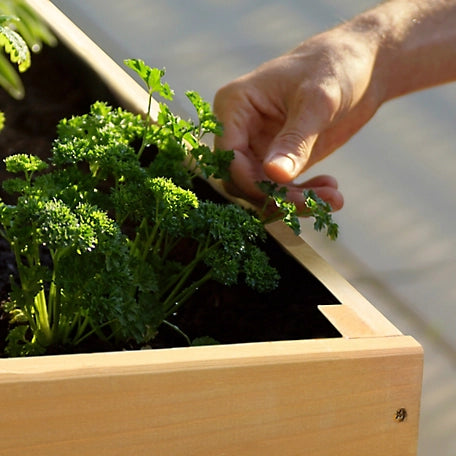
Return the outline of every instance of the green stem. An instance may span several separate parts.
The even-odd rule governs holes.
[[[167,299],[167,305],[165,308],[165,318],[169,317],[181,307],[196,291],[198,289],[212,277],[210,269],[205,275],[198,280],[194,282],[187,287],[183,290],[173,299],[171,304]]]
[[[142,233],[145,232],[146,237],[148,237],[148,225],[147,221],[144,217],[136,232],[136,234],[135,238],[131,244],[130,249],[130,253],[136,257],[140,257],[139,253],[140,251],[139,247],[141,242],[142,237]]]
[[[163,323],[164,324],[170,327],[183,337],[185,339],[189,346],[191,345],[191,341],[187,334],[184,333],[178,326],[171,323],[166,320],[164,320]]]
[[[87,328],[91,322],[91,319],[87,316],[83,316],[85,317],[78,317],[77,321],[78,323],[78,327],[75,335],[73,339],[74,341],[74,345],[78,345],[79,344],[85,339],[95,332],[94,328],[90,331],[86,331]]]
[[[53,251],[50,251],[53,267],[52,276],[48,296],[48,306],[49,312],[48,319],[50,324],[51,330],[54,334],[54,339],[64,342],[65,336],[61,336],[61,332],[65,334],[67,325],[63,320],[62,296],[56,285],[58,274],[60,267],[60,259],[68,253],[73,254],[71,247],[67,247]],[[69,316],[72,312],[67,309],[67,313]]]
[[[100,340],[107,340],[101,332],[100,329],[112,323],[112,321],[106,322],[96,328],[92,323],[92,319],[87,315],[79,314],[74,316],[73,322],[62,325],[62,330],[59,336],[59,340],[64,344],[70,344],[73,346],[77,346],[93,334],[96,333]],[[87,330],[87,329],[90,325],[93,329]]]
[[[203,248],[200,244],[195,255],[193,259],[189,264],[185,266],[183,270],[180,274],[176,274],[177,277],[176,280],[170,280],[167,284],[161,291],[159,299],[161,300],[169,291],[170,293],[164,302],[166,303],[170,302],[173,298],[179,291],[182,287],[190,275],[194,270],[197,264],[201,261]]]
[[[152,99],[152,91],[148,87],[149,91],[148,102],[146,117],[146,122],[140,148],[138,152],[138,159],[140,158],[146,146],[146,138],[150,128],[151,122],[150,115]]]
[[[49,345],[52,341],[53,335],[50,323],[44,286],[41,280],[40,283],[41,289],[33,299],[32,303],[32,308],[27,312],[31,326],[35,336],[44,336],[43,343]],[[32,252],[27,258],[30,267],[40,266],[39,248],[38,245],[33,245]],[[27,282],[24,278],[22,263],[19,255],[16,255],[16,261],[20,274],[22,289],[27,293]]]
[[[162,258],[166,259],[172,250],[177,246],[181,239],[168,236],[167,235],[163,243]]]
[[[169,284],[166,290],[170,290],[172,287],[172,290],[168,296],[165,300],[163,305],[164,309],[175,309],[174,308],[177,302],[176,296],[180,293],[180,291],[191,274],[194,270],[198,262],[194,260],[189,264],[185,267],[185,271],[179,276],[179,280],[174,284]],[[167,316],[170,314],[167,310],[164,310]],[[167,293],[165,291],[162,296]]]
[[[75,316],[73,323],[69,326],[63,338],[66,341],[71,340],[71,344],[75,346],[79,344],[90,335],[94,333],[96,330],[87,331],[87,328],[91,322],[90,316],[78,314],[80,315]],[[70,338],[71,332],[77,327],[75,334]]]
[[[45,346],[50,345],[53,340],[53,332],[50,325],[48,313],[47,308],[46,298],[44,289],[40,289],[42,290],[35,296],[34,302],[35,312],[36,310],[37,333],[44,335],[44,340],[40,340],[40,343]]]
[[[172,290],[164,302],[164,307],[166,316],[170,315],[180,306],[183,301],[187,300],[190,295],[195,292],[195,290],[211,277],[207,277],[208,273],[201,279],[194,282],[188,287],[183,290],[182,289],[190,276],[201,261],[210,249],[214,248],[218,244],[208,245],[209,241],[208,239],[202,244],[200,244],[194,258],[185,268],[184,272],[179,277],[178,281],[173,283],[169,283],[165,291],[161,293],[161,297],[169,291],[172,287]]]
[[[158,224],[155,224],[154,227],[152,234],[150,238],[146,244],[146,248],[145,252],[144,259],[145,260],[147,253],[151,249],[154,254],[158,255],[161,249],[166,234],[165,230],[158,230]],[[152,244],[154,244],[153,248],[152,249]],[[157,233],[159,233],[158,235],[157,237]]]

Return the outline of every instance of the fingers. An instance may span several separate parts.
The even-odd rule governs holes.
[[[337,181],[334,177],[327,175],[321,175],[310,179],[303,183],[286,185],[287,191],[287,200],[294,202],[299,210],[305,209],[306,205],[306,200],[302,191],[311,189],[322,199],[331,205],[331,207],[334,212],[342,209],[344,202],[343,194],[339,191]],[[256,184],[258,181],[254,181],[255,190],[251,189],[247,192],[241,187],[232,181],[224,183],[225,189],[233,196],[242,198],[259,207],[263,206],[265,195],[261,192]]]
[[[272,180],[279,183],[286,183],[291,181],[297,177],[302,171],[311,153],[312,149],[317,137],[316,133],[310,133],[309,129],[316,130],[305,122],[306,114],[297,114],[289,113],[285,125],[272,141],[269,148],[263,164],[265,174]]]
[[[303,170],[310,155],[317,136],[314,134],[309,135],[306,131],[304,120],[294,118],[289,115],[288,120],[283,128],[274,139],[270,146],[266,157],[263,163],[264,173],[272,180],[279,183],[288,183],[297,177]]]
[[[317,196],[329,204],[334,212],[339,210],[343,208],[344,203],[344,199],[342,194],[337,188],[326,186],[322,186],[320,187],[309,187],[305,188],[314,190]],[[297,208],[301,210],[306,207],[305,200],[303,193],[303,188],[297,188],[295,187],[290,189],[287,195],[288,199],[296,204]]]
[[[258,114],[251,105],[247,96],[242,82],[238,81],[233,82],[219,89],[215,95],[213,109],[214,113],[223,126],[223,135],[215,137],[215,146],[222,149],[231,150],[236,149],[246,151],[249,146],[249,127],[255,129],[261,128],[258,122]]]
[[[338,183],[335,177],[328,175],[319,175],[307,180],[304,182],[297,184],[293,184],[294,187],[302,189],[305,188],[307,189],[319,187],[330,187],[338,190]]]
[[[336,180],[328,176],[320,176],[297,186],[291,182],[318,159],[318,148],[314,148],[319,142],[320,135],[328,129],[340,105],[340,90],[336,87],[337,81],[322,80],[312,83],[307,81],[293,90],[290,96],[292,101],[280,103],[259,95],[258,88],[247,80],[238,80],[219,90],[214,101],[214,110],[225,127],[223,137],[216,138],[215,146],[226,149],[234,149],[235,157],[230,167],[231,180],[224,184],[227,191],[234,196],[243,198],[251,202],[262,204],[265,196],[259,189],[257,183],[267,179],[285,185],[289,190],[288,198],[302,208],[304,204],[303,188],[311,188],[337,211],[343,204],[343,198],[337,187]],[[283,101],[289,97],[284,95]]]
[[[295,203],[299,209],[303,209],[305,206],[305,199],[303,195],[303,189],[311,189],[322,199],[331,205],[332,211],[338,211],[343,207],[344,201],[343,195],[338,189],[338,185],[337,181],[333,176],[325,175],[320,175],[299,184],[288,186],[287,198]]]

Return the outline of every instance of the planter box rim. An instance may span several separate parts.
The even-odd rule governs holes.
[[[0,384],[18,381],[34,381],[51,377],[55,380],[60,378],[96,376],[106,371],[113,375],[125,375],[130,373],[177,371],[189,369],[199,370],[250,365],[255,366],[275,364],[287,364],[295,362],[309,362],[334,360],[347,357],[351,359],[371,357],[382,357],[408,354],[418,357],[422,357],[422,348],[412,336],[385,337],[350,339],[324,339],[281,341],[241,344],[221,345],[147,350],[49,356],[26,358],[8,358],[0,360]]]

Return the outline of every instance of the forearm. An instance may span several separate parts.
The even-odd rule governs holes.
[[[367,36],[375,53],[375,62],[372,74],[373,82],[377,89],[382,102],[418,90],[456,80],[456,0],[390,0],[346,23],[342,27],[349,31]]]

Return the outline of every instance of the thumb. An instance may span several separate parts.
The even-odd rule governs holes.
[[[276,136],[270,145],[263,163],[264,173],[272,180],[279,183],[286,183],[291,181],[297,177],[304,169],[310,157],[312,149],[317,137],[316,129],[302,121],[301,115],[301,121],[288,119],[281,131]]]
[[[297,94],[290,105],[284,125],[272,141],[265,155],[263,166],[265,174],[274,181],[280,183],[288,183],[297,177],[310,165],[313,148],[321,132],[325,131],[331,122],[337,102],[324,93],[324,97],[320,96],[313,91],[310,95],[304,96],[309,92],[304,92],[304,95]]]

